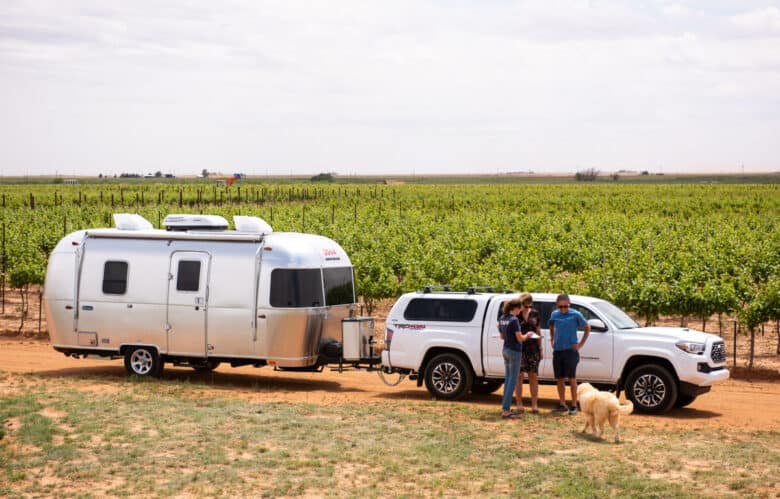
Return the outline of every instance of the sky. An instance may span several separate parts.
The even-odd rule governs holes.
[[[632,170],[671,173],[780,171],[780,1],[542,0],[439,0],[219,1],[3,0],[0,4],[0,175],[88,175],[160,171],[186,175],[206,170],[264,175],[363,174],[503,173],[518,171],[561,173],[593,168],[603,171]]]

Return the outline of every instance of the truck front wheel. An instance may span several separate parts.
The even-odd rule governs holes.
[[[670,410],[678,398],[678,390],[677,383],[674,377],[665,367],[654,364],[646,364],[636,368],[626,377],[626,396],[634,405],[634,409],[638,412],[650,414],[660,414]]]
[[[457,400],[466,394],[472,389],[473,381],[473,375],[466,363],[460,356],[448,353],[444,353],[436,356],[428,363],[425,373],[425,381],[426,387],[431,394],[438,399],[451,400]]]

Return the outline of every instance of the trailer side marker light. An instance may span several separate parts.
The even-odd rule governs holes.
[[[263,249],[266,251],[271,251],[272,249],[273,248],[269,246],[265,246]]]
[[[72,241],[72,245],[74,246],[78,246],[80,244],[76,241]]]

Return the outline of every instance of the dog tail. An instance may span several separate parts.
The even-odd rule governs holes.
[[[625,404],[618,404],[617,408],[619,413],[623,415],[627,415],[632,413],[634,407],[632,402],[627,400]]]

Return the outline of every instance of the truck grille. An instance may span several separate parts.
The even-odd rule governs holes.
[[[711,360],[716,363],[720,363],[725,362],[726,358],[725,343],[720,341],[713,344],[711,352]]]

